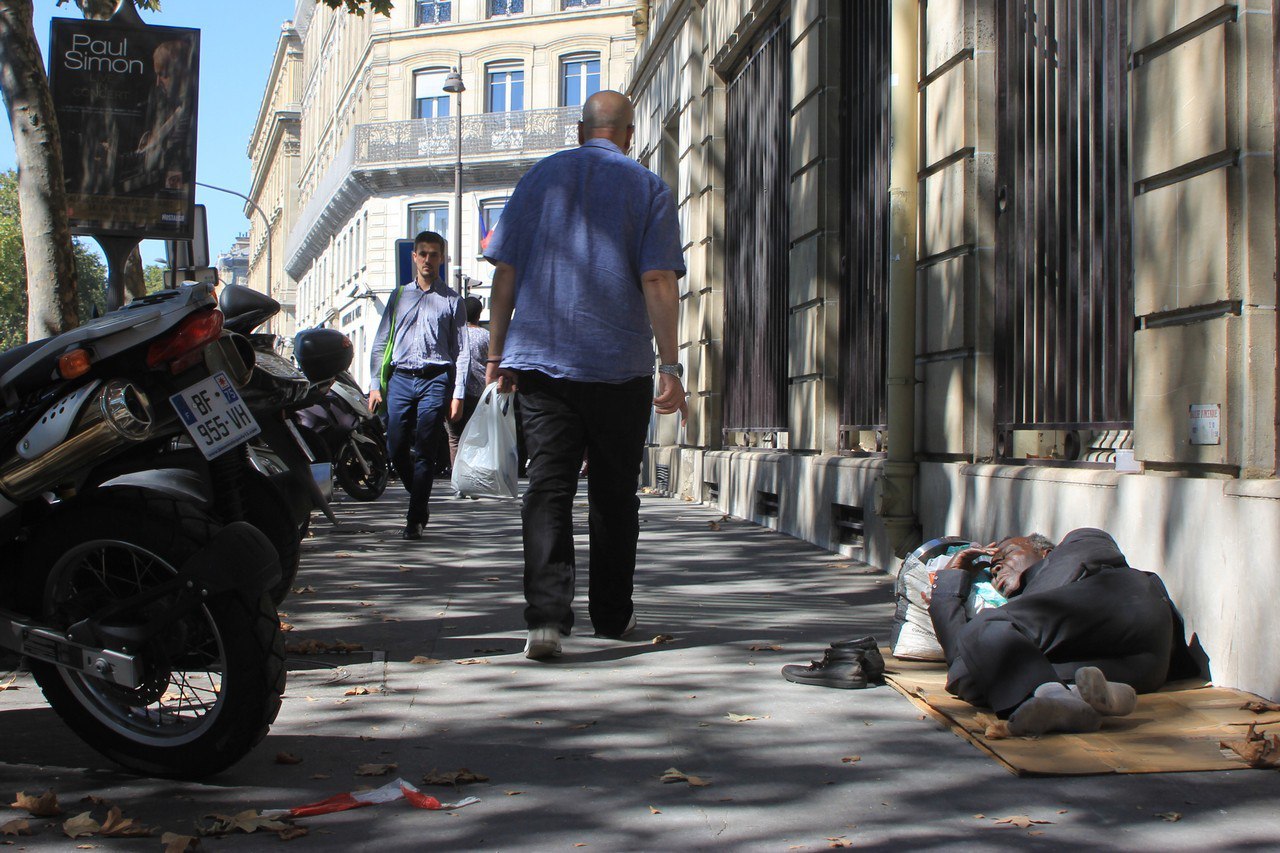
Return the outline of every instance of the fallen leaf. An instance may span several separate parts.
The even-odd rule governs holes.
[[[1029,828],[1034,825],[1052,824],[1052,821],[1033,819],[1028,816],[1022,815],[1016,815],[995,820],[996,825],[1008,825],[1020,828]]]
[[[652,644],[664,644],[674,642],[675,638],[674,636],[667,634],[658,634],[652,638]]]
[[[12,689],[21,689],[21,686],[15,683],[18,677],[18,672],[15,671],[7,681],[0,685],[0,692]]]
[[[1232,750],[1253,768],[1273,768],[1280,767],[1280,734],[1260,734],[1256,732],[1256,724],[1250,724],[1243,740],[1220,741],[1220,748]]]
[[[481,580],[487,582],[498,582],[502,579],[498,577],[486,577]]]
[[[830,837],[826,839],[829,843],[828,848],[841,848],[852,847],[853,843],[844,836],[837,837]]]
[[[422,783],[429,785],[443,785],[456,787],[465,784],[490,782],[488,777],[465,768],[461,768],[455,771],[440,772],[435,769],[423,776]]]
[[[367,601],[359,601],[357,606],[364,607],[369,607],[373,606],[373,602]]]
[[[978,814],[974,814],[973,817],[975,819],[985,819],[986,815],[980,813]]]
[[[199,838],[191,836],[170,832],[166,832],[161,837],[161,842],[165,845],[164,853],[189,853],[187,852],[199,849]]]
[[[1059,809],[1056,814],[1067,814],[1069,810],[1063,809]]]
[[[353,555],[349,552],[336,552],[333,556],[337,558],[349,558]],[[359,588],[360,584],[355,584],[347,588]]]
[[[754,644],[748,647],[750,651],[782,651],[783,649],[782,645],[770,644]]]
[[[10,820],[0,825],[0,835],[13,836],[31,835],[30,824],[26,819],[19,818]]]
[[[305,836],[310,832],[307,827],[293,825],[278,832],[278,837],[283,841],[291,841]]]
[[[292,588],[292,594],[310,594],[315,592],[314,588],[309,585],[304,586]]]
[[[1247,710],[1257,714],[1280,711],[1280,704],[1267,701],[1250,701],[1241,706],[1241,710]]]
[[[290,632],[294,630],[294,626],[292,624],[282,621],[279,624],[279,630],[282,632]]]
[[[518,790],[511,790],[503,792],[508,796],[517,796],[525,793],[524,791]]]
[[[1167,822],[1175,822],[1180,821],[1182,817],[1181,813],[1175,812],[1167,812],[1165,813],[1157,813],[1156,816]]]
[[[53,817],[63,813],[58,804],[56,793],[52,790],[48,790],[38,795],[32,795],[25,792],[17,792],[15,801],[10,804],[12,808],[21,809],[36,817]]]
[[[398,769],[398,765],[393,763],[389,764],[381,764],[371,763],[369,764],[362,764],[357,767],[354,775],[361,776],[384,776]]]
[[[721,530],[721,524],[716,521],[709,521],[708,524],[710,531],[717,531]]]
[[[370,695],[370,690],[364,686],[356,686],[344,692],[344,695],[348,696],[363,695]]]
[[[657,815],[662,813],[661,810],[651,805],[648,807],[651,813],[652,814]]]
[[[101,826],[99,834],[105,837],[151,837],[154,833],[153,829],[140,823],[132,818],[124,818],[120,809],[113,806]]]
[[[858,762],[861,760],[861,756],[855,755],[853,756],[846,756],[841,758],[841,762],[847,764],[853,764]]]
[[[743,722],[763,719],[762,717],[754,715],[737,714],[732,712],[725,715],[731,722]]]
[[[461,665],[482,665],[491,663],[487,658],[472,658],[470,659],[465,659],[455,660],[454,663]]]
[[[198,832],[203,836],[223,835],[237,831],[248,833],[252,833],[260,829],[276,832],[289,828],[291,824],[261,815],[257,810],[248,809],[231,816],[216,813],[205,816],[213,822],[206,825],[197,825]]]
[[[1028,836],[1041,836],[1045,835],[1045,832],[1041,830],[1034,830],[1027,832]]]
[[[400,622],[401,620],[400,618],[391,616],[383,616],[381,622]]]
[[[570,726],[571,729],[576,730],[580,730],[589,728],[596,725],[597,721],[594,720]]]
[[[432,665],[442,663],[444,662],[442,660],[420,655],[413,657],[409,662],[410,664],[423,665]]]
[[[63,832],[72,839],[96,834],[103,827],[100,823],[92,818],[90,812],[86,811],[63,822]]]
[[[686,774],[675,768],[668,768],[660,777],[660,781],[667,784],[684,782],[693,787],[705,787],[710,785],[710,782],[698,776]]]
[[[408,572],[413,571],[411,567],[401,565],[397,568],[401,572]]]
[[[579,842],[580,843],[575,843],[574,842],[573,847],[578,848],[588,846],[586,845],[588,844]]]
[[[303,759],[288,752],[281,751],[277,753],[274,760],[276,764],[287,765],[294,765],[302,763]]]

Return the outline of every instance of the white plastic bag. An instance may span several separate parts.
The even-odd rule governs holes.
[[[463,495],[478,497],[517,498],[518,462],[515,416],[512,406],[512,393],[498,393],[496,381],[486,387],[471,418],[467,423],[460,438],[451,481],[454,489]]]

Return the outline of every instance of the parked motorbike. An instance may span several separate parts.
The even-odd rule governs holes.
[[[268,593],[281,576],[276,550],[261,530],[226,511],[244,500],[236,462],[247,439],[275,431],[248,406],[249,389],[274,385],[254,366],[253,351],[222,330],[223,317],[208,286],[195,284],[151,295],[66,333],[0,354],[0,540],[11,555],[0,575],[0,645],[24,655],[53,710],[89,745],[128,768],[147,774],[189,778],[212,774],[234,763],[262,739],[279,710],[285,675],[279,620]],[[170,466],[183,453],[189,464]]]
[[[381,420],[369,410],[366,397],[350,373],[344,372],[336,378],[323,399],[317,404],[299,411],[296,418],[314,447],[318,447],[324,457],[331,460],[336,482],[349,495],[357,501],[374,501],[385,492],[390,473],[384,428]]]

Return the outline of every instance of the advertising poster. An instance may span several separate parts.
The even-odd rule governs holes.
[[[91,20],[54,19],[52,23],[49,76],[61,137],[71,229],[75,234],[132,236],[162,239],[191,238],[195,185],[199,42],[199,30],[156,26],[138,27]]]

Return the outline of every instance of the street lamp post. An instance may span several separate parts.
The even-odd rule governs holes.
[[[456,201],[455,238],[453,250],[457,291],[461,296],[466,296],[463,285],[464,279],[461,267],[462,254],[462,179],[463,159],[462,114],[462,93],[466,90],[459,70],[456,66],[447,74],[443,87],[443,91],[456,95],[457,129],[457,158],[455,164],[455,193]]]
[[[196,185],[205,188],[222,192],[236,196],[242,199],[256,212],[263,218],[265,230],[267,255],[266,264],[265,288],[268,296],[272,295],[271,288],[272,256],[271,222],[260,206],[247,196],[239,192],[221,187],[211,185],[196,181]]]

